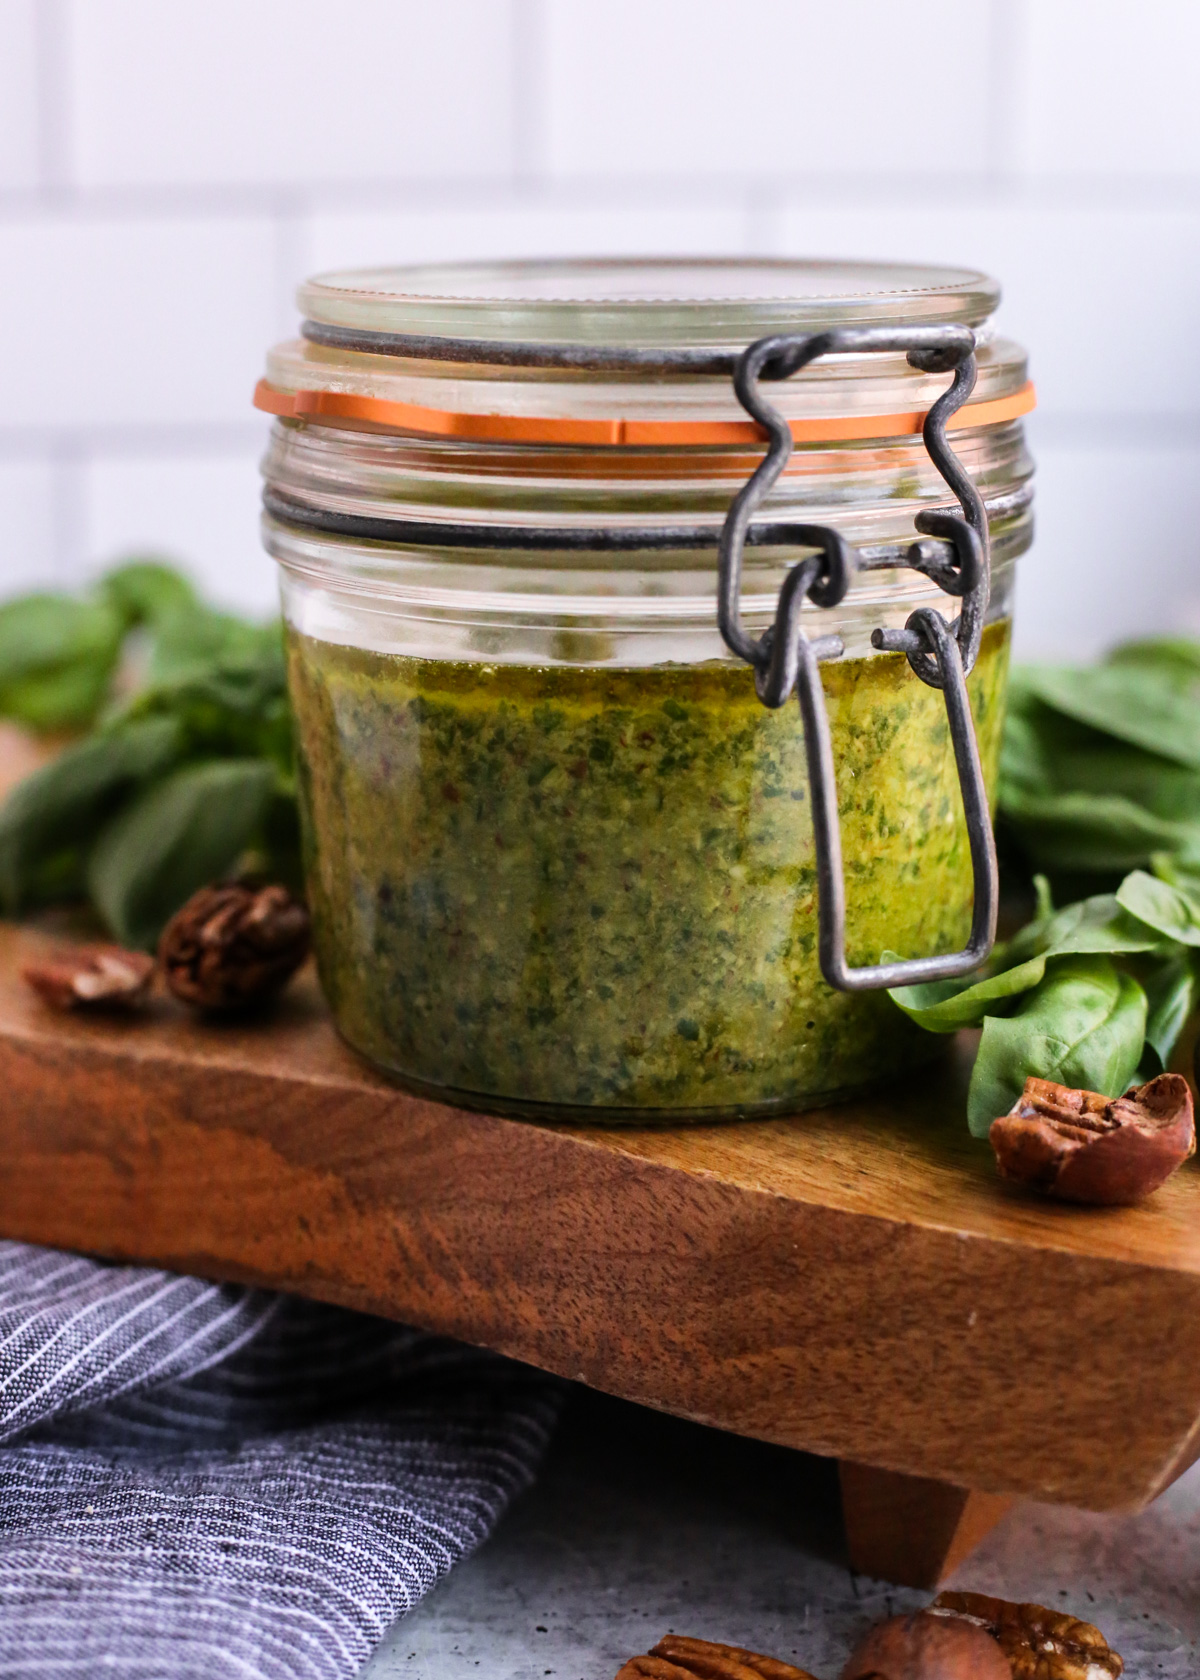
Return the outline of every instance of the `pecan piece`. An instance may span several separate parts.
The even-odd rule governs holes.
[[[875,1626],[858,1646],[842,1671],[841,1680],[1011,1680],[1010,1666],[999,1644],[986,1628],[968,1619],[923,1612],[894,1617]]]
[[[147,996],[155,968],[154,959],[144,953],[114,945],[92,944],[60,950],[43,961],[26,965],[22,970],[22,977],[52,1008],[63,1011],[79,1008],[129,1009],[138,1006]]]
[[[311,928],[307,908],[282,885],[254,887],[240,882],[201,888],[169,921],[160,939],[159,956],[169,989],[182,1000],[205,1010],[227,1011],[259,1003],[279,991],[308,955]]]
[[[658,1642],[648,1654],[632,1658],[619,1670],[616,1680],[815,1680],[812,1675],[785,1662],[738,1647],[683,1636],[669,1635]]]
[[[1016,1603],[970,1592],[944,1592],[933,1603],[928,1614],[967,1622],[986,1629],[999,1645],[1009,1663],[1013,1680],[1116,1680],[1123,1672],[1123,1662],[1096,1627],[1073,1616],[1032,1603]]]
[[[1180,1074],[1166,1073],[1116,1099],[1029,1077],[1021,1097],[1010,1113],[993,1121],[989,1134],[1000,1175],[1064,1200],[1102,1205],[1130,1205],[1155,1191],[1196,1148],[1192,1098],[1187,1082]]]

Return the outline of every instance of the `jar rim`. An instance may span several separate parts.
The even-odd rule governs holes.
[[[978,270],[924,264],[828,258],[627,258],[513,261],[390,266],[324,273],[301,284],[296,301],[305,318],[325,325],[421,337],[471,338],[494,343],[549,342],[567,345],[655,346],[664,349],[741,346],[768,333],[822,330],[841,325],[904,325],[933,320],[979,326],[993,313],[1001,297],[998,283]]]

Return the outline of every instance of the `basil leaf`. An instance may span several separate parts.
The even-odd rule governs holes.
[[[1166,852],[1156,852],[1150,860],[1154,874],[1188,895],[1196,904],[1200,905],[1200,857],[1193,859]]]
[[[152,948],[168,918],[197,890],[229,872],[260,833],[276,785],[273,767],[259,760],[240,759],[187,766],[145,791],[103,829],[88,863],[87,878],[91,897],[115,935],[130,946]]]
[[[105,657],[81,660],[57,670],[41,672],[0,688],[0,712],[34,733],[45,734],[78,730],[91,723],[102,709],[109,694],[116,662]]]
[[[39,593],[19,597],[0,606],[0,683],[6,684],[35,672],[60,668],[70,661],[109,647],[121,627],[111,609],[59,594]]]
[[[978,982],[942,981],[889,989],[888,996],[918,1025],[931,1032],[952,1032],[964,1027],[979,1025],[986,1015],[997,1013],[1020,994],[1036,986],[1043,979],[1047,960],[1044,953]]]
[[[1009,943],[996,949],[994,962],[999,972],[973,983],[962,980],[891,989],[888,994],[911,1019],[929,1031],[948,1032],[979,1024],[987,1015],[1008,1013],[1007,1005],[1020,994],[1040,985],[1049,959],[1072,955],[1121,955],[1158,951],[1164,943],[1160,932],[1143,924],[1123,907],[1116,894],[1103,894],[1048,912],[1021,930]],[[1047,907],[1050,901],[1043,877],[1038,901]]]
[[[1108,654],[1105,663],[1112,665],[1148,666],[1200,697],[1200,640],[1189,638],[1149,638],[1120,645]]]
[[[203,607],[169,615],[158,624],[147,676],[149,685],[174,684],[211,676],[214,668],[223,666],[233,671],[260,671],[283,666],[281,626],[276,622],[262,626]]]
[[[1121,900],[1119,894],[1099,894],[1066,906],[1023,929],[999,954],[1009,961],[1018,960],[1039,951],[1049,956],[1072,954],[1128,954],[1153,951],[1163,943],[1160,934],[1142,923]]]
[[[1142,982],[1147,995],[1148,1008],[1145,1036],[1147,1046],[1153,1051],[1158,1063],[1157,1072],[1165,1070],[1181,1033],[1197,1002],[1198,989],[1195,959],[1183,954],[1156,966]]]
[[[1132,873],[1122,882],[1117,894],[1118,903],[1146,925],[1157,930],[1167,938],[1189,946],[1200,946],[1200,906],[1192,902],[1190,896],[1168,882],[1139,870]]]
[[[1200,823],[1171,822],[1157,817],[1126,798],[1079,793],[1028,795],[1008,787],[1001,792],[1000,811],[1013,824],[1022,847],[1036,867],[1057,871],[1120,873],[1146,863],[1157,850],[1200,856]]]
[[[82,857],[100,825],[142,783],[167,769],[181,754],[183,736],[175,719],[159,718],[131,724],[117,731],[95,735],[72,746],[18,784],[0,807],[0,904],[10,914],[53,896],[67,896],[82,886]]]
[[[1183,690],[1173,674],[1144,663],[1119,663],[1085,668],[1025,667],[1022,675],[1026,689],[1061,714],[1160,756],[1193,768],[1200,768],[1200,709],[1195,696]]]
[[[128,719],[166,714],[178,717],[188,739],[191,756],[259,756],[271,760],[283,775],[290,776],[293,760],[292,725],[279,625],[261,628],[249,627],[258,645],[237,657],[230,655],[188,668],[182,675],[152,684],[127,704],[122,715]]]
[[[1013,1016],[987,1016],[968,1094],[968,1120],[972,1134],[985,1138],[992,1121],[1012,1108],[1030,1075],[1114,1096],[1126,1089],[1142,1058],[1148,1003],[1141,986],[1104,956],[1060,957]]]
[[[110,605],[51,594],[24,595],[0,608],[0,713],[40,732],[78,727],[90,722],[105,700],[120,652],[124,624]]]
[[[1001,789],[1010,788],[1017,792],[1046,793],[1055,791],[1051,734],[1054,715],[1033,697],[1010,690],[1001,745],[999,777]]]
[[[1098,740],[1097,744],[1048,755],[1048,776],[1052,784],[1040,792],[1082,793],[1123,798],[1170,822],[1200,822],[1200,772],[1119,742]]]
[[[127,627],[158,624],[165,620],[201,609],[195,591],[184,575],[167,563],[149,558],[131,560],[109,571],[100,581],[99,594],[116,610]]]

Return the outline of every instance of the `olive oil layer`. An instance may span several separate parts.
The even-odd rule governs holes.
[[[770,712],[758,702],[749,668],[720,664],[629,669],[491,666],[381,655],[291,635],[290,685],[298,726],[306,863],[321,978],[342,1035],[380,1066],[422,1085],[518,1104],[725,1113],[777,1108],[867,1082],[925,1058],[931,1042],[880,993],[848,995],[831,990],[818,973],[815,869],[802,729],[796,702]],[[848,903],[848,956],[853,963],[953,949],[965,940],[970,918],[971,866],[942,697],[912,675],[902,655],[882,655],[823,666],[838,784]],[[1009,627],[990,626],[969,685],[989,788],[994,785],[1002,717]]]

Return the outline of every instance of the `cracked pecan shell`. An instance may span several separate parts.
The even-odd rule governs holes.
[[[1063,1200],[1100,1205],[1125,1205],[1139,1201],[1159,1187],[1196,1148],[1193,1106],[1188,1082],[1179,1074],[1166,1073],[1116,1099],[1030,1077],[1014,1109],[992,1123],[989,1135],[1001,1176]]]
[[[171,919],[160,938],[159,957],[169,990],[182,1000],[204,1010],[230,1011],[260,1003],[280,990],[309,954],[310,924],[307,908],[282,885],[252,886],[238,882],[201,888]]]
[[[1034,1603],[1017,1603],[969,1592],[945,1592],[935,1600],[928,1614],[972,1624],[986,1630],[1002,1649],[1014,1680],[1119,1680],[1124,1666],[1121,1657],[1110,1649],[1102,1633],[1094,1625]]]
[[[26,965],[22,970],[22,977],[50,1007],[62,1011],[77,1009],[132,1009],[142,1003],[148,994],[155,969],[154,959],[142,952],[106,944],[91,944],[62,949],[42,961]]]
[[[683,1636],[667,1635],[647,1654],[631,1658],[619,1671],[616,1680],[815,1680],[811,1674],[785,1662],[742,1648]]]
[[[841,1680],[1011,1680],[1010,1666],[998,1642],[984,1626],[969,1618],[924,1611],[890,1618],[871,1629],[842,1669]]]

